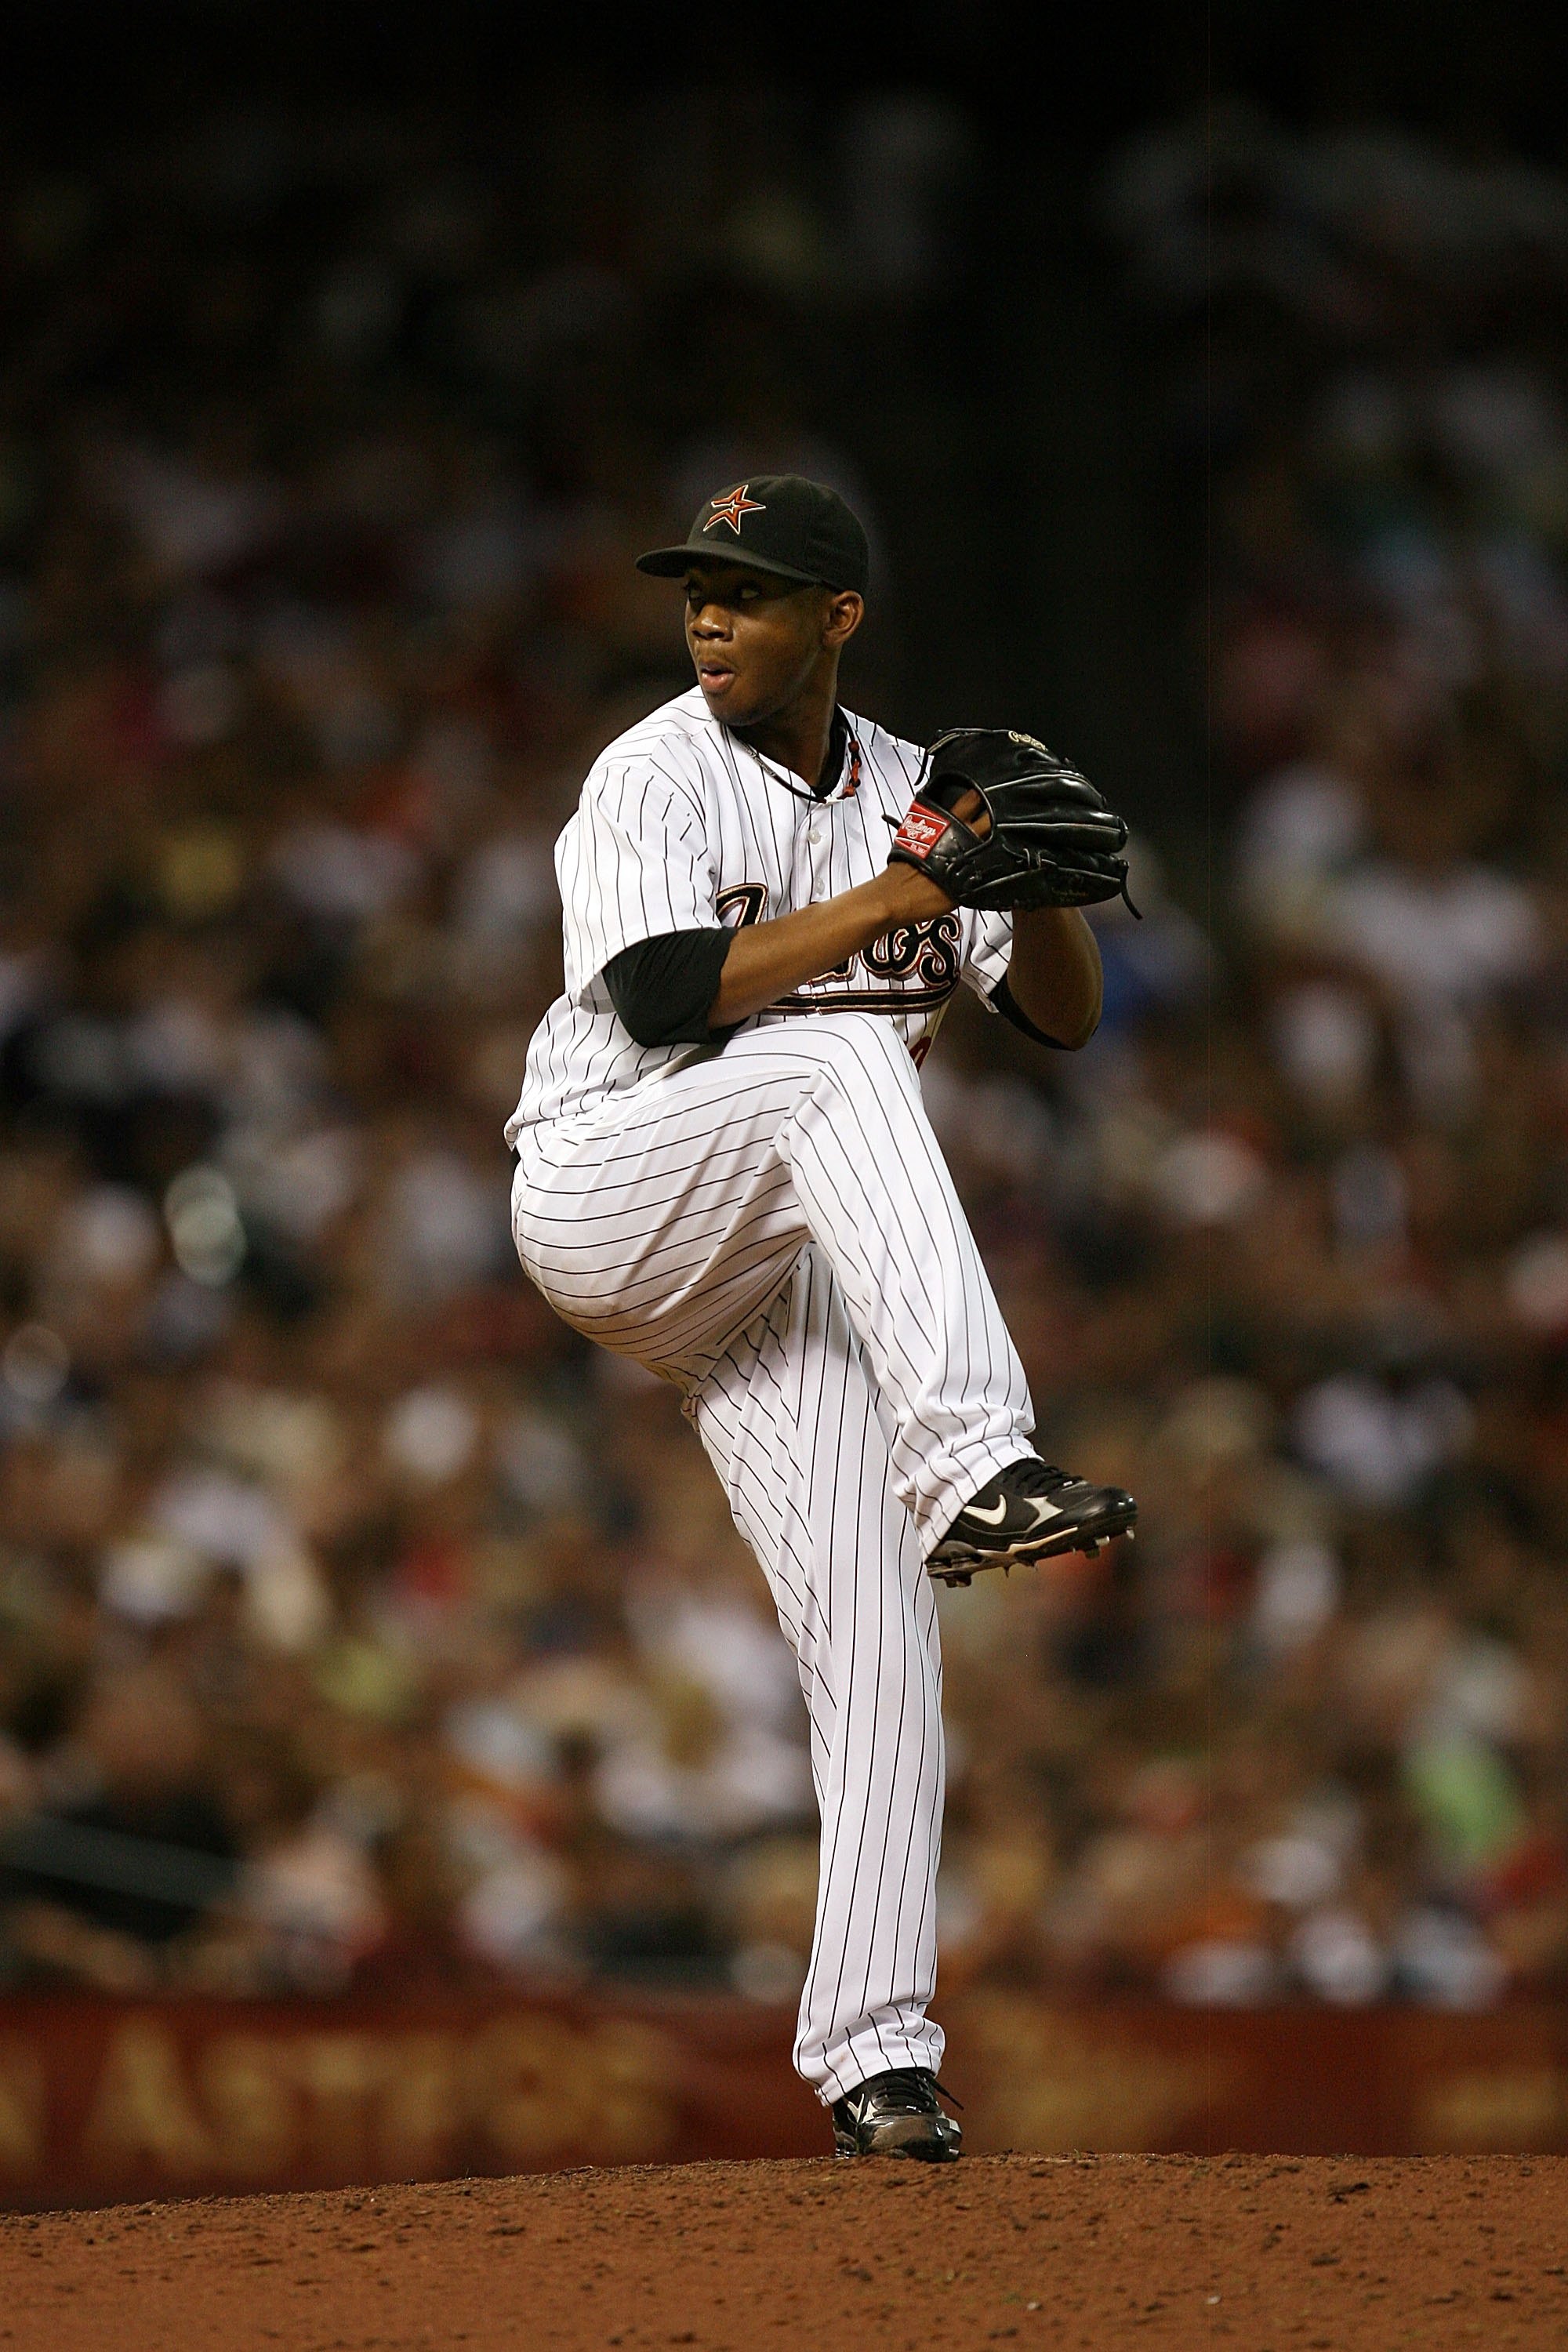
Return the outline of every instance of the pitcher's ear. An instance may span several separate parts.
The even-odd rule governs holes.
[[[856,591],[836,591],[831,593],[825,619],[824,643],[836,647],[846,642],[859,626],[864,615],[864,599]]]

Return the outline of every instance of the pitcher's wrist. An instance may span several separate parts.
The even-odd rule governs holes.
[[[889,923],[926,921],[951,911],[954,902],[939,886],[920,871],[900,860],[889,864],[882,876],[869,887],[880,892]]]

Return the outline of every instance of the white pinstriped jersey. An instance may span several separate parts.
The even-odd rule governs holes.
[[[848,750],[834,789],[821,801],[786,770],[759,756],[711,716],[695,686],[619,737],[596,761],[555,853],[564,918],[564,987],[531,1041],[521,1099],[506,1131],[512,1143],[522,1128],[584,1113],[644,1085],[674,1063],[713,1049],[688,1045],[640,1047],[619,1021],[600,975],[621,950],[667,933],[772,919],[870,880],[885,867],[889,842],[912,797],[923,757],[917,747],[847,713]],[[852,1008],[886,1014],[919,1062],[961,980],[987,999],[1008,970],[1012,934],[1010,917],[957,908],[947,916],[897,930],[742,1025],[748,1030],[827,1009]]]

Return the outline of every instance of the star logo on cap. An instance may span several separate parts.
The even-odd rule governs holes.
[[[738,538],[741,534],[741,516],[747,511],[766,511],[764,502],[751,500],[748,496],[749,484],[743,482],[723,497],[711,502],[712,512],[703,526],[704,532],[713,530],[720,522],[727,523]]]

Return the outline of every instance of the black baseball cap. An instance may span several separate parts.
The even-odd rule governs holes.
[[[713,495],[700,510],[684,544],[652,551],[637,558],[637,569],[660,577],[679,577],[696,560],[726,560],[796,582],[867,593],[869,549],[865,530],[847,504],[833,489],[795,475],[756,476]]]

